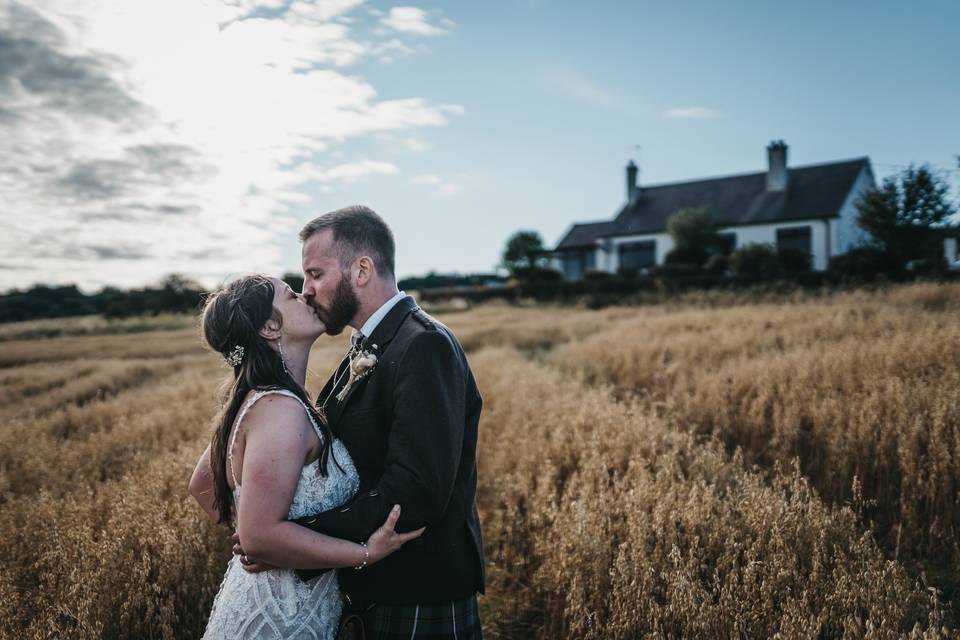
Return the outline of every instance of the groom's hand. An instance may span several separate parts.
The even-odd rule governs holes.
[[[258,560],[245,554],[240,544],[239,533],[233,533],[229,538],[233,544],[232,550],[235,555],[239,555],[242,568],[249,573],[257,573],[276,568],[276,567],[265,562],[258,561]]]

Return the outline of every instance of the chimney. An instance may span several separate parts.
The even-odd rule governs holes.
[[[787,146],[782,139],[778,141],[773,141],[767,146],[768,158],[767,191],[782,191],[786,189],[788,183],[787,160]]]
[[[637,183],[638,168],[634,162],[631,159],[626,166],[627,198],[627,204],[631,203],[638,195],[639,191]]]

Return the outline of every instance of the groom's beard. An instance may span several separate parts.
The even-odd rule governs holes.
[[[330,303],[329,308],[315,307],[316,311],[325,325],[327,334],[332,336],[339,335],[359,311],[359,301],[346,276],[342,275]]]

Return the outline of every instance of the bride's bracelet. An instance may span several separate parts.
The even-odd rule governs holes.
[[[355,570],[360,570],[366,567],[368,563],[369,559],[369,550],[365,541],[358,543],[362,546],[365,553],[365,556],[361,564],[354,567]]]

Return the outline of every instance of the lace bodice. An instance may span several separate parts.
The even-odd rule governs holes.
[[[328,478],[318,477],[319,460],[303,466],[298,484],[288,512],[288,519],[294,519],[324,511],[342,505],[352,497],[359,487],[359,480],[351,459],[345,447],[339,439],[335,439],[331,447],[331,455],[327,466]],[[234,502],[239,513],[240,497],[240,484],[237,480],[233,462],[233,455],[241,421],[247,412],[257,400],[267,395],[273,394],[289,396],[303,403],[294,393],[284,389],[260,390],[253,393],[238,414],[233,431],[228,452],[229,465],[235,487],[233,492]],[[330,482],[335,472],[352,474],[355,482]],[[322,443],[324,437],[311,413],[306,411],[311,423]],[[339,462],[343,469],[335,469]]]
[[[233,556],[229,562],[225,576],[215,600],[204,638],[310,638],[316,640],[328,640],[334,638],[342,607],[335,570],[308,581],[301,581],[291,569],[276,569],[252,575],[243,570],[238,556]],[[318,474],[319,460],[303,466],[287,517],[293,519],[331,509],[346,503],[359,489],[359,478],[349,453],[338,438],[332,442],[326,478]],[[254,393],[243,406],[236,421],[228,453],[230,470],[234,474],[232,456],[237,433],[244,415],[257,400],[266,395],[281,394],[300,399],[288,390],[262,390]],[[242,509],[241,488],[234,475],[234,502],[238,513]],[[324,436],[308,410],[311,423],[322,442]]]

